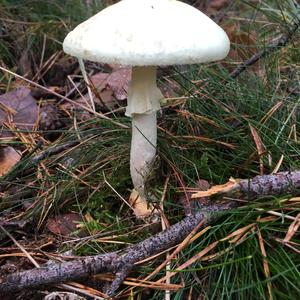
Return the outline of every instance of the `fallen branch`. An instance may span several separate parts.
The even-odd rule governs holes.
[[[25,288],[31,288],[49,284],[53,284],[86,278],[91,275],[104,272],[110,272],[116,274],[115,278],[110,287],[106,292],[108,296],[112,296],[119,287],[124,279],[135,266],[136,263],[161,252],[179,243],[202,221],[205,226],[217,219],[220,215],[219,213],[239,205],[239,201],[230,201],[225,204],[210,204],[203,210],[191,216],[186,217],[184,220],[173,225],[170,228],[132,246],[128,247],[121,252],[113,252],[97,256],[80,258],[72,261],[54,264],[30,270],[9,275],[5,277],[0,277],[0,294],[11,294],[19,291]],[[249,180],[231,180],[227,185],[217,186],[212,194],[214,187],[206,192],[206,196],[210,195],[223,194],[224,196],[234,194],[248,200],[267,195],[277,195],[285,193],[289,193],[294,194],[300,187],[300,171],[283,172],[273,175],[258,176]],[[193,198],[201,197],[205,194],[194,193]]]
[[[25,288],[36,287],[42,285],[81,279],[91,275],[103,272],[111,272],[117,274],[107,294],[112,295],[122,282],[124,278],[134,266],[134,264],[142,260],[167,249],[183,240],[199,223],[204,221],[208,222],[210,213],[197,213],[172,226],[167,230],[161,232],[135,245],[129,247],[120,253],[115,252],[89,257],[82,258],[72,261],[55,264],[10,275],[6,277],[0,277],[0,294],[7,293],[13,293]],[[222,210],[226,209],[223,206]]]
[[[81,143],[79,142],[81,141],[69,141],[67,143],[49,148],[42,152],[34,156],[30,159],[30,163],[35,164],[36,164],[45,159],[54,155],[58,154],[75,146]]]
[[[245,179],[241,180],[237,179],[230,179],[226,184],[214,186],[206,191],[200,191],[193,194],[190,198],[195,199],[205,197],[210,197],[216,195],[221,195],[225,196],[232,195],[241,199],[252,200],[256,198],[265,196],[270,195],[280,195],[284,193],[288,193],[293,194],[300,188],[300,171],[292,171],[290,172],[280,172],[276,174],[272,175],[267,175],[257,176],[252,179]]]

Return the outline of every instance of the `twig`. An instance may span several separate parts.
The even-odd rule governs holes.
[[[23,246],[19,243],[18,242],[4,227],[0,225],[0,229],[12,240],[15,244],[25,255],[31,262],[35,267],[39,268],[39,265],[27,251]]]
[[[40,266],[37,262],[31,255],[7,230],[1,225],[0,224],[0,228],[15,244],[24,254],[29,260],[36,268],[40,268]],[[90,294],[86,293],[86,291],[82,289],[78,288],[74,288],[73,286],[66,284],[58,284],[57,287],[73,291],[78,291],[76,292],[82,293],[88,296],[92,296]],[[99,297],[95,297],[95,299],[100,299]],[[101,299],[103,299],[102,297]]]
[[[286,34],[282,34],[280,38],[275,42],[266,47],[265,49],[253,55],[252,57],[238,65],[238,67],[230,73],[231,78],[236,78],[250,66],[257,62],[260,59],[284,47],[288,44],[298,29],[300,25],[300,20],[298,20],[292,25],[290,29],[289,27]]]
[[[9,220],[11,221],[3,220],[0,217],[0,228],[3,227],[9,228],[14,230],[18,229],[19,230],[21,229],[22,231],[25,227],[25,226],[29,224],[29,221],[27,220],[19,221]]]
[[[79,144],[81,142],[79,141],[71,141],[64,144],[56,146],[49,148],[42,152],[36,155],[30,159],[30,162],[34,164],[36,164],[42,160],[49,157],[60,153],[66,150]]]
[[[0,294],[14,293],[26,288],[31,288],[48,284],[52,284],[85,278],[91,275],[106,272],[114,273],[116,276],[113,282],[106,292],[109,296],[113,295],[129,272],[135,267],[136,263],[163,251],[181,242],[201,223],[205,226],[218,218],[221,212],[237,206],[245,202],[230,201],[224,204],[217,204],[214,202],[201,211],[193,215],[188,216],[184,220],[173,225],[168,229],[161,232],[145,240],[126,248],[121,252],[111,252],[106,254],[82,258],[71,261],[55,264],[39,268],[9,275],[4,277],[0,277]],[[283,172],[273,175],[256,176],[255,178],[247,180],[236,180],[233,185],[231,180],[228,186],[224,185],[220,188],[215,188],[218,192],[224,196],[238,195],[243,198],[248,200],[267,195],[277,195],[285,193],[295,193],[300,187],[300,171]],[[209,193],[212,195],[213,188],[209,190],[201,193]]]
[[[163,251],[180,242],[201,222],[205,221],[205,223],[210,222],[213,218],[210,213],[197,213],[196,215],[187,217],[182,221],[175,224],[168,229],[157,234],[135,245],[129,247],[119,254],[115,252],[75,260],[56,264],[9,275],[5,277],[0,277],[0,294],[14,293],[25,288],[31,288],[43,285],[75,280],[99,273],[106,272],[111,272],[117,275],[115,279],[108,290],[108,294],[112,295],[120,285],[130,269],[132,269],[136,263],[152,255]],[[218,208],[219,212],[230,207],[226,204],[225,206]]]
[[[235,198],[251,200],[261,197],[269,195],[282,195],[283,193],[287,193],[294,194],[300,187],[300,170],[293,171],[281,172],[276,174],[268,175],[257,176],[252,179],[230,179],[226,184],[214,186],[206,191],[199,191],[192,194],[191,198],[194,199],[205,197],[209,197],[217,195],[225,197],[228,196]],[[211,208],[214,207],[212,203]]]

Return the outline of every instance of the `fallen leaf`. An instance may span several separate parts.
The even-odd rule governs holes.
[[[131,68],[129,67],[121,67],[117,69],[116,69],[111,73],[107,79],[107,86],[112,90],[114,95],[116,99],[121,101],[127,99],[127,93],[130,81],[131,81]]]
[[[30,53],[29,53],[28,49],[20,49],[21,54],[22,53],[20,58],[18,61],[18,66],[19,74],[23,76],[26,76],[31,77],[32,75],[32,65],[30,57]]]
[[[239,25],[233,25],[231,26],[226,28],[226,33],[227,33],[230,40],[233,45],[230,52],[229,51],[229,56],[231,59],[238,60],[244,60],[249,58],[254,54],[257,52],[256,41],[256,33],[254,32],[245,32],[240,30]]]
[[[114,69],[111,74],[105,73],[98,73],[91,77],[90,80],[93,92],[100,103],[101,106],[106,106],[106,108],[111,109],[118,105],[118,101],[123,101],[127,99],[127,95],[129,83],[131,79],[131,68],[127,67],[120,67]]]
[[[0,134],[0,137],[11,137],[15,134],[8,128],[11,128],[28,131],[33,130],[36,123],[38,119],[38,107],[35,100],[31,95],[31,90],[25,87],[21,87],[0,96],[0,126],[2,126]]]
[[[7,146],[8,147],[0,148],[0,176],[2,176],[8,173],[11,169],[21,158],[21,154],[14,149],[13,147]]]
[[[49,218],[46,225],[49,231],[53,233],[58,235],[69,236],[76,231],[78,231],[79,226],[79,223],[83,221],[82,217],[79,214],[75,213],[70,213],[66,214],[61,214],[57,216],[54,218]]]
[[[101,110],[110,111],[122,106],[126,105],[127,94],[130,80],[131,80],[131,67],[110,66],[113,73],[98,73],[94,75],[89,78],[90,85],[94,102]],[[89,101],[89,97],[88,93],[75,100],[76,102],[86,106]],[[65,103],[60,108],[68,110],[75,107],[70,103]],[[85,111],[83,117],[78,117],[83,120],[89,118],[87,113]]]
[[[202,7],[199,7],[200,10],[205,12],[205,14],[211,17],[219,16],[223,13],[230,3],[230,0],[212,0],[208,1],[204,1],[198,2],[202,3]]]

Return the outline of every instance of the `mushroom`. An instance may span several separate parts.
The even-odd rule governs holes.
[[[215,23],[211,19],[195,8],[182,2],[174,0],[122,0],[116,4],[109,6],[78,26],[67,35],[63,43],[63,48],[65,52],[79,58],[100,62],[127,65],[132,66],[132,78],[128,93],[128,105],[126,109],[126,115],[132,118],[132,138],[130,158],[130,170],[134,188],[141,198],[146,200],[148,197],[146,185],[155,157],[157,140],[156,113],[160,108],[160,100],[164,97],[156,85],[156,65],[190,64],[208,62],[223,59],[229,52],[230,42],[225,32]]]

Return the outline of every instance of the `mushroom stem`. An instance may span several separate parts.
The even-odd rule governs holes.
[[[160,109],[159,100],[163,97],[156,84],[156,67],[134,67],[132,71],[132,80],[128,92],[128,105],[125,114],[132,117],[132,138],[130,158],[130,171],[134,187],[141,197],[147,199],[147,194],[145,185],[150,176],[153,163],[155,158],[157,139],[156,116],[156,111]]]
[[[145,185],[150,174],[155,157],[156,149],[157,138],[156,119],[156,112],[149,114],[137,114],[133,116],[132,121],[132,138],[130,158],[130,170],[133,183],[135,189],[139,194],[142,198],[147,198]]]

